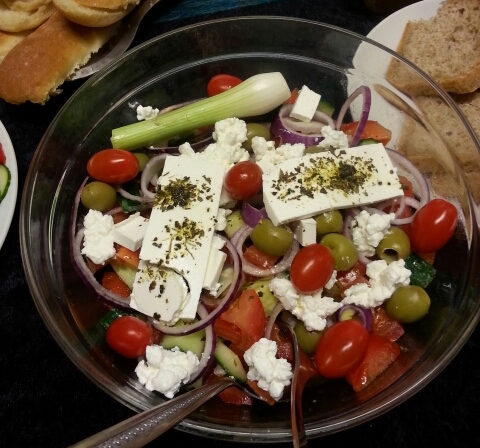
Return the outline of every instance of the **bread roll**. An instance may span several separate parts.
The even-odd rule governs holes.
[[[405,28],[397,52],[418,66],[443,88],[448,92],[457,93],[470,93],[480,88],[480,0],[447,0],[441,4],[436,16],[428,20],[409,21]],[[431,94],[433,89],[424,81],[420,77],[416,77],[396,60],[391,61],[386,76],[389,81],[401,91],[414,96]]]
[[[139,0],[110,0],[110,3],[105,0],[98,0],[100,5],[110,4],[111,7],[101,6],[103,7],[85,6],[74,0],[52,0],[56,7],[70,20],[78,24],[90,27],[104,27],[119,21],[131,11],[139,2]],[[121,6],[114,6],[119,4]]]
[[[11,33],[0,31],[0,63],[2,62],[8,52],[12,49],[33,31],[30,30],[26,30],[16,33]]]
[[[37,27],[47,20],[53,13],[56,9],[52,2],[50,1],[33,10],[12,10],[1,0],[0,1],[0,30],[8,32],[17,32],[35,28]]]
[[[87,63],[90,58],[115,32],[116,25],[100,28],[88,28],[71,22],[61,13],[57,10],[49,19],[10,50],[0,64],[0,97],[13,104],[20,104],[28,101],[35,103],[44,104],[54,94],[58,92],[58,87],[79,67]]]

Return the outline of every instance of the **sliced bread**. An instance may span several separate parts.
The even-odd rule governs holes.
[[[405,29],[397,49],[398,53],[419,67],[425,72],[445,90],[454,93],[470,93],[480,88],[480,0],[447,0],[440,5],[435,17],[428,20],[409,21]],[[402,91],[413,96],[432,93],[432,88],[421,77],[417,77],[393,58],[387,70],[386,76],[390,83]]]

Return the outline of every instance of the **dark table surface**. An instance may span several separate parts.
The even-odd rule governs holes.
[[[0,101],[0,118],[10,135],[16,151],[19,175],[19,190],[18,201],[11,227],[0,254],[0,447],[67,447],[94,433],[131,416],[133,412],[92,384],[69,360],[49,333],[35,307],[24,276],[19,245],[19,209],[22,188],[33,153],[50,122],[65,102],[80,86],[81,82],[67,84],[62,94],[42,106],[27,104],[16,107]],[[391,411],[365,424],[333,435],[311,440],[310,447],[360,446],[365,447],[433,447],[437,445],[467,448],[480,446],[480,329],[477,328],[455,359],[439,375],[417,394]],[[203,0],[162,0],[146,17],[136,37],[134,45],[167,31],[189,24],[214,18],[248,15],[274,15],[298,17],[333,24],[365,35],[385,17],[368,11],[360,0]],[[234,448],[243,448],[252,445],[224,442],[202,438],[173,429],[148,446],[163,446],[166,442],[174,446],[200,446]],[[291,444],[278,444],[287,448]]]

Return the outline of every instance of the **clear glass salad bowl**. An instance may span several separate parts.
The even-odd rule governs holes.
[[[453,238],[436,256],[437,281],[429,314],[417,323],[408,325],[401,341],[402,353],[395,363],[367,388],[356,394],[344,380],[312,383],[304,397],[304,414],[307,436],[314,437],[330,434],[367,421],[388,411],[413,395],[439,374],[464,345],[480,318],[479,228],[475,211],[479,196],[473,185],[469,189],[453,156],[458,144],[470,149],[472,158],[478,157],[479,142],[450,98],[419,71],[382,46],[345,30],[319,23],[281,17],[243,17],[201,23],[164,34],[135,48],[86,82],[56,116],[40,143],[31,164],[22,197],[20,224],[22,256],[31,293],[41,315],[55,339],[76,366],[99,387],[133,410],[142,411],[160,402],[161,395],[146,390],[137,380],[134,371],[136,362],[123,359],[108,348],[98,324],[106,309],[79,277],[73,266],[70,248],[70,228],[73,202],[78,189],[86,174],[86,162],[93,153],[110,146],[111,129],[136,121],[135,103],[161,108],[206,96],[206,84],[214,74],[229,73],[244,79],[262,72],[281,72],[291,88],[308,85],[338,110],[350,94],[359,86],[369,86],[372,93],[370,117],[393,131],[388,148],[406,153],[425,175],[433,195],[446,197],[457,205],[460,212],[459,226]],[[284,403],[271,407],[261,402],[249,406],[228,406],[215,398],[180,424],[180,430],[218,439],[263,442],[287,441],[291,438],[289,405]],[[390,58],[396,59],[431,89],[431,95],[451,118],[450,126],[455,130],[457,139],[451,140],[420,102],[396,90],[384,77]],[[361,100],[355,100],[349,112],[353,120],[361,114]]]

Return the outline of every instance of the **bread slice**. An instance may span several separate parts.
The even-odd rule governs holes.
[[[434,96],[420,96],[413,99],[430,125],[443,140],[452,153],[457,163],[462,170],[465,177],[466,184],[469,188],[476,203],[480,205],[480,153],[467,130],[455,113],[440,97]],[[457,103],[477,135],[480,136],[480,90],[474,93],[463,95],[453,95],[452,97]],[[438,160],[430,160],[432,167],[438,165]]]
[[[87,63],[93,53],[97,52],[100,48],[116,31],[116,25],[100,28],[89,28],[73,23],[57,10],[49,19],[10,50],[0,64],[0,97],[9,103],[20,104],[28,101],[35,103],[44,104],[53,94],[58,93],[58,87],[79,67]]]
[[[424,71],[446,91],[460,94],[472,92],[480,88],[480,2],[476,0],[446,0],[439,8],[435,17],[428,20],[409,21],[405,29],[397,49],[398,53],[418,66]],[[387,71],[386,76],[390,83],[402,91],[413,96],[432,94],[432,89],[428,83],[412,74],[396,60],[392,60]]]
[[[78,24],[90,27],[104,27],[120,21],[124,17],[138,4],[140,0],[99,0],[99,5],[104,5],[100,7],[92,6],[85,6],[75,0],[52,0],[56,7],[70,20]],[[108,7],[104,6],[107,4],[111,5]]]

